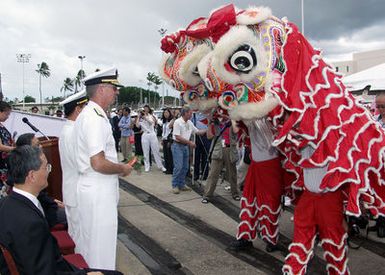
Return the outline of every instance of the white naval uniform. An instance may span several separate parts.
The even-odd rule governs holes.
[[[67,120],[62,129],[59,139],[59,144],[60,158],[62,170],[62,186],[63,202],[65,206],[65,209],[68,227],[68,232],[69,234],[76,244],[79,242],[79,221],[77,209],[77,183],[79,175],[77,169],[77,165],[75,157],[75,153],[74,128],[75,122],[71,120]]]
[[[91,157],[103,151],[106,159],[114,163],[118,163],[117,153],[115,149],[115,142],[112,133],[111,125],[103,109],[93,101],[90,101],[80,114],[75,123],[76,154],[79,174],[78,187],[78,204],[80,224],[80,241],[76,246],[75,250],[83,255],[88,264],[94,268],[115,270],[116,258],[117,228],[117,206],[119,198],[118,175],[108,175],[97,172],[91,167],[90,160]]]

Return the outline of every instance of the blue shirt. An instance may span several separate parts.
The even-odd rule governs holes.
[[[207,117],[207,116],[199,112],[195,112],[197,113],[194,113],[191,119],[191,120],[196,128],[201,129],[207,129],[208,127],[207,125],[202,122],[203,121],[208,118]]]
[[[132,129],[130,128],[131,122],[131,118],[128,114],[128,116],[122,116],[122,118],[120,120],[118,125],[121,130],[121,136],[123,137],[127,137],[132,135],[133,133]]]

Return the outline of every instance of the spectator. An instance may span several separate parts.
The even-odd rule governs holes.
[[[8,119],[11,112],[11,106],[7,103],[3,101],[0,101],[0,151],[1,155],[0,160],[0,198],[6,196],[8,191],[7,180],[8,163],[7,162],[8,155],[14,148],[14,142],[10,133],[5,127],[2,123],[3,123]]]
[[[113,108],[110,115],[110,122],[112,126],[113,137],[115,141],[115,147],[117,152],[119,152],[119,143],[121,135],[121,131],[118,124],[122,115],[122,111],[121,109],[115,110],[117,109]]]
[[[56,117],[62,118],[63,116],[63,111],[59,109],[57,111],[56,109],[55,116]]]
[[[207,179],[209,170],[207,160],[211,144],[211,140],[208,139],[206,134],[202,135],[203,136],[196,135],[195,140],[196,145],[194,157],[194,181],[201,179],[205,181]],[[194,125],[199,129],[207,129],[207,125],[202,122],[208,118],[205,115],[199,112],[193,114],[192,121]]]
[[[174,141],[171,147],[172,151],[174,167],[173,171],[172,180],[172,190],[174,194],[179,194],[180,191],[190,191],[191,189],[185,185],[185,178],[187,173],[189,169],[189,145],[193,150],[196,146],[195,143],[190,140],[192,133],[202,135],[207,132],[204,130],[198,130],[193,124],[190,120],[192,116],[192,112],[190,108],[184,106],[181,110],[181,117],[175,120],[173,127],[173,139]]]
[[[39,108],[37,106],[33,106],[31,109],[31,112],[34,113],[39,113]]]
[[[225,124],[211,122],[208,128],[207,137],[212,140],[215,136],[213,143],[213,147],[212,160],[209,173],[204,192],[202,203],[208,203],[214,192],[221,172],[224,167],[229,177],[229,182],[231,187],[232,199],[239,201],[240,198],[237,186],[237,178],[236,163],[238,159],[238,154],[236,144],[237,140],[237,136],[232,127]]]
[[[131,158],[132,154],[132,145],[129,140],[133,133],[130,114],[131,112],[130,108],[126,107],[125,106],[122,110],[123,115],[122,116],[119,121],[118,126],[121,132],[120,145],[121,151],[123,155],[123,162],[125,162]]]
[[[162,118],[163,127],[162,134],[162,139],[163,151],[165,163],[165,167],[166,169],[165,174],[172,174],[173,170],[173,161],[171,149],[172,141],[172,130],[174,122],[175,121],[173,117],[169,108],[168,108],[163,111]]]
[[[103,274],[122,274],[119,272],[93,272],[89,269],[81,270],[70,264],[62,257],[55,239],[51,234],[43,213],[42,207],[37,199],[38,194],[48,185],[47,180],[51,167],[40,148],[26,145],[17,148],[12,152],[9,159],[10,167],[9,171],[12,178],[15,179],[15,185],[10,196],[0,200],[0,243],[8,249],[13,257],[17,268],[20,274],[87,274],[92,275]],[[0,253],[0,274],[10,274],[2,253]]]
[[[158,168],[162,171],[166,171],[166,169],[163,165],[160,157],[158,140],[155,131],[155,126],[157,123],[156,117],[152,114],[152,110],[148,105],[144,105],[144,111],[140,115],[140,116],[136,123],[136,126],[141,128],[143,132],[142,137],[142,147],[144,155],[145,172],[150,172],[150,149],[153,155]]]
[[[376,107],[378,114],[378,115],[374,117],[381,127],[385,129],[385,92],[381,92],[377,94],[375,99]],[[379,216],[376,221],[376,223],[373,227],[369,229],[374,230],[378,231],[377,232],[378,237],[385,237],[385,218],[381,216]]]
[[[143,152],[142,148],[141,139],[143,131],[141,130],[140,125],[138,125],[139,127],[135,126],[138,124],[136,122],[138,121],[139,117],[137,113],[136,113],[132,115],[133,123],[132,128],[134,133],[135,145],[135,155],[139,156],[143,156]]]

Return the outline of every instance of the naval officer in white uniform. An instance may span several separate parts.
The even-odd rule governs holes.
[[[131,173],[132,167],[127,164],[122,164],[118,162],[112,130],[106,111],[111,104],[115,102],[118,92],[118,87],[122,87],[117,80],[118,74],[115,67],[107,70],[96,72],[83,79],[85,85],[89,101],[75,122],[75,154],[77,161],[77,167],[79,175],[77,190],[79,217],[79,226],[80,236],[79,241],[76,245],[76,252],[82,254],[89,265],[95,268],[108,269],[115,269],[117,233],[117,206],[119,198],[118,175],[126,176]]]
[[[78,228],[79,220],[77,210],[77,184],[78,178],[77,165],[75,156],[74,125],[76,119],[88,101],[85,90],[70,96],[60,103],[63,107],[65,116],[67,120],[62,129],[59,139],[59,148],[62,171],[62,185],[63,203],[64,203],[67,220],[69,234],[76,244],[79,242],[79,232]]]

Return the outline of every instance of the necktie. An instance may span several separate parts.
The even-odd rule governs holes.
[[[39,210],[42,212],[43,216],[45,216],[45,214],[42,206],[40,202],[38,200],[38,205],[37,205]]]

